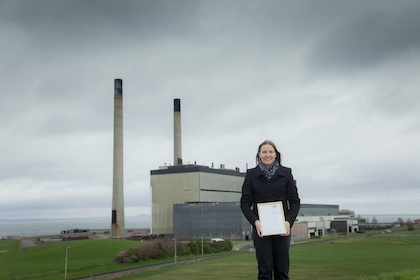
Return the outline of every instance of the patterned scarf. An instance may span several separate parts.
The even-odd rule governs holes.
[[[276,160],[267,170],[267,167],[261,162],[263,161],[259,161],[258,165],[262,172],[265,177],[270,181],[272,177],[276,172],[279,168],[279,164]]]

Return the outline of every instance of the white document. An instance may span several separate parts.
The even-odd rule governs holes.
[[[283,206],[281,201],[276,201],[278,202],[258,203],[257,205],[259,217],[259,221],[261,222],[261,228],[262,236],[278,235],[283,234],[287,232],[284,215]]]

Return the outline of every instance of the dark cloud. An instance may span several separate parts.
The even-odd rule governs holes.
[[[92,47],[91,43],[110,45],[114,48],[138,40],[145,42],[158,39],[163,36],[171,36],[175,37],[186,36],[193,30],[197,15],[196,11],[200,1],[154,1],[150,0],[136,1],[99,1],[95,0],[83,1],[60,1],[42,0],[37,2],[23,1],[17,1],[12,5],[6,2],[2,3],[2,17],[18,26],[21,31],[25,33],[36,46],[50,48],[59,47],[63,49],[81,48],[85,46]]]
[[[244,169],[254,165],[257,146],[266,138],[275,141],[282,152],[285,165],[292,167],[304,203],[335,203],[360,213],[375,209],[375,213],[420,212],[411,198],[419,195],[419,153],[414,147],[419,141],[419,71],[418,2],[405,0],[403,4],[392,1],[169,1],[0,1],[0,36],[8,40],[0,40],[0,78],[2,85],[0,116],[2,120],[0,158],[0,213],[20,218],[38,209],[36,217],[95,216],[109,216],[112,181],[113,81],[122,77],[124,92],[124,147],[126,215],[150,214],[150,170],[172,163],[173,98],[182,98],[183,155],[185,162]],[[406,200],[401,207],[389,208],[396,185],[401,192],[397,199]],[[361,193],[366,197],[375,199],[360,200]],[[6,210],[12,205],[13,213]]]
[[[361,3],[360,1],[352,2],[350,13],[334,26],[328,28],[328,32],[318,38],[315,46],[309,57],[313,67],[321,69],[321,73],[333,74],[338,72],[357,71],[371,68],[388,61],[396,59],[405,53],[412,51],[419,51],[420,47],[420,32],[417,27],[420,23],[418,15],[420,11],[420,3],[411,1],[405,1],[397,3],[388,1],[385,5],[375,5],[373,0]],[[411,5],[403,5],[408,2]]]

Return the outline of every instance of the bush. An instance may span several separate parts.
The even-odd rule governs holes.
[[[409,218],[406,222],[407,230],[409,231],[413,231],[414,229],[414,224]]]
[[[122,252],[118,254],[114,261],[120,263],[126,264],[136,262],[145,261],[153,259],[159,259],[164,257],[163,252],[160,247],[158,243],[154,241],[150,242],[145,242],[142,246],[128,249],[126,252]]]
[[[120,263],[127,264],[155,259],[169,258],[175,255],[175,245],[174,240],[168,239],[157,240],[144,242],[142,246],[131,248],[124,252],[119,253],[114,260],[115,262]],[[177,256],[194,255],[201,254],[202,247],[201,241],[192,241],[190,242],[177,242]],[[216,253],[226,251],[231,251],[233,247],[232,241],[223,241],[219,242],[203,242],[203,252],[207,254],[210,253]]]
[[[194,241],[192,241],[187,243],[189,248],[191,252],[191,254],[200,254],[201,252],[201,240],[200,242]],[[203,244],[204,246],[204,243]]]
[[[218,242],[214,242],[209,245],[213,248],[214,252],[217,252],[228,251],[232,250],[233,246],[233,245],[231,241],[220,241]]]

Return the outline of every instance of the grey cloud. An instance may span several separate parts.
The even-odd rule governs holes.
[[[417,27],[420,25],[420,21],[418,15],[420,11],[420,3],[410,1],[387,3],[389,5],[384,5],[374,6],[369,0],[366,4],[354,3],[353,10],[349,16],[345,17],[333,27],[330,27],[326,34],[317,38],[317,42],[309,57],[309,61],[315,67],[319,68],[321,73],[325,73],[332,74],[337,71],[342,72],[362,70],[376,66],[376,65],[401,56],[408,51],[420,49],[420,33]],[[405,2],[409,2],[411,5],[404,5]],[[367,10],[359,9],[366,6]]]
[[[140,40],[144,42],[164,36],[188,36],[189,32],[194,32],[191,28],[196,20],[195,15],[199,1],[100,1],[93,0],[87,1],[55,1],[46,0],[37,2],[17,1],[12,5],[6,2],[2,6],[2,14],[5,19],[13,22],[30,38],[30,42],[34,47],[47,48],[54,52],[60,50],[53,50],[58,47],[62,50],[68,49],[68,51],[84,49],[95,45],[103,48],[109,46],[115,47]],[[180,11],[174,14],[174,10]]]
[[[418,59],[416,31],[408,27],[417,25],[417,2],[406,1],[404,5],[388,1],[315,1],[268,1],[259,1],[0,1],[0,36],[9,40],[1,40],[0,75],[2,86],[0,108],[1,128],[0,189],[0,205],[15,205],[13,215],[27,215],[24,198],[35,192],[43,195],[26,204],[35,211],[39,203],[46,206],[36,214],[47,218],[53,211],[61,216],[84,215],[81,210],[105,216],[109,214],[112,171],[113,79],[122,77],[124,85],[124,152],[126,208],[136,215],[140,212],[150,214],[150,170],[172,163],[173,98],[182,98],[183,157],[186,162],[245,169],[254,165],[257,145],[266,138],[275,141],[282,152],[285,165],[292,167],[304,203],[332,203],[360,212],[375,208],[379,214],[389,205],[388,193],[393,193],[397,184],[407,205],[419,212],[407,193],[418,194],[419,152],[413,148],[419,140]],[[63,194],[70,194],[75,208],[66,202],[66,209],[56,206],[64,201]],[[377,198],[378,203],[358,199],[360,193]],[[410,209],[396,208],[388,211],[409,213]],[[370,45],[378,49],[372,53],[367,50]],[[363,42],[354,48],[351,42]]]

